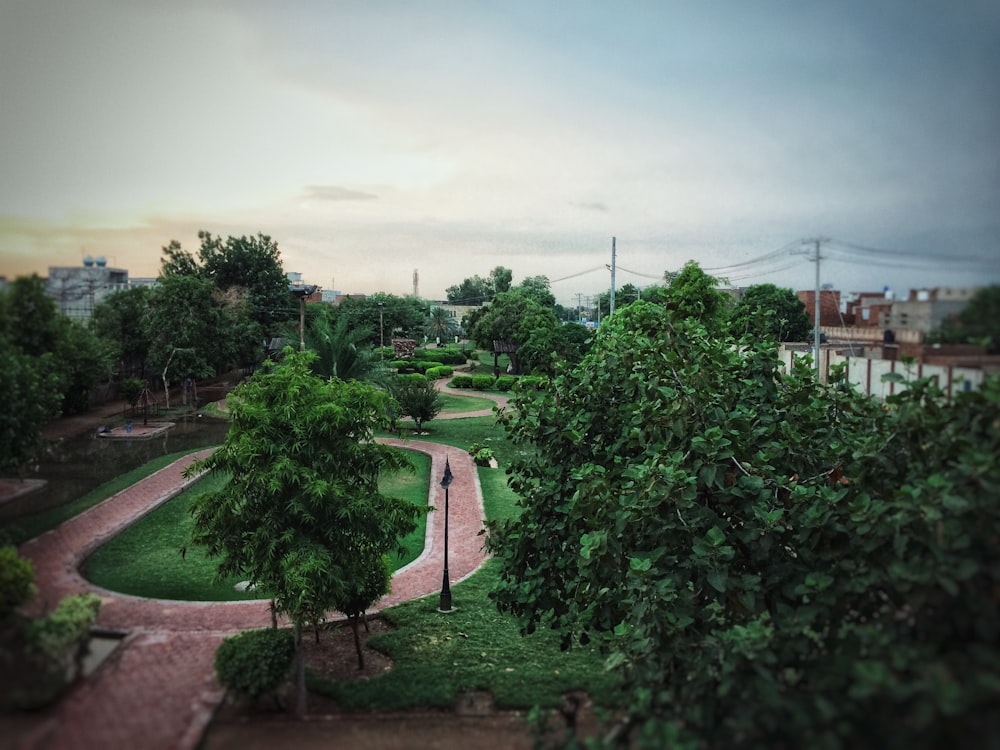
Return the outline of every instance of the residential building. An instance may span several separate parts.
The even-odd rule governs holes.
[[[114,293],[129,288],[128,270],[108,267],[104,257],[94,258],[88,255],[81,266],[65,267],[49,267],[46,287],[46,291],[56,302],[62,312],[72,318],[89,318],[95,306]]]

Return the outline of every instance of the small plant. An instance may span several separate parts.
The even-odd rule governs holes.
[[[261,629],[243,632],[225,639],[216,651],[215,664],[216,674],[221,684],[241,698],[256,699],[263,695],[275,692],[287,678],[290,672],[295,650],[293,634],[288,630]]]
[[[469,447],[468,452],[478,466],[489,466],[495,458],[493,450],[489,447],[477,442],[473,444]]]
[[[33,580],[34,574],[32,565],[30,561],[19,556],[14,545],[0,547],[0,619],[6,618],[13,613],[15,609],[33,598],[35,591]]]

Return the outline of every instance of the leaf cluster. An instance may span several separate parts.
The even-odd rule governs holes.
[[[956,742],[998,726],[989,709],[1000,698],[1000,605],[994,594],[1000,584],[1000,469],[1000,387],[995,380],[948,405],[932,383],[918,382],[883,406],[840,383],[821,386],[803,364],[783,374],[772,344],[738,342],[706,327],[699,318],[640,302],[617,314],[578,367],[563,366],[546,392],[519,391],[505,423],[512,439],[524,448],[512,463],[510,486],[523,498],[521,516],[492,528],[488,547],[502,561],[502,583],[493,594],[499,608],[517,614],[526,632],[545,624],[562,632],[565,647],[599,638],[609,651],[609,665],[624,672],[635,739],[641,746],[720,747],[879,747]]]

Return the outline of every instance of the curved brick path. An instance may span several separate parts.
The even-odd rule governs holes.
[[[220,641],[232,632],[271,624],[267,601],[213,603],[155,600],[124,595],[97,588],[82,578],[78,569],[84,558],[106,540],[191,484],[181,476],[191,462],[208,451],[187,456],[19,548],[22,555],[30,559],[35,567],[39,606],[52,606],[63,596],[91,591],[103,598],[97,626],[128,633],[120,647],[97,671],[41,716],[30,735],[22,736],[18,748],[195,748],[223,694],[214,677],[213,656]],[[418,441],[385,440],[390,444],[428,453],[432,458],[429,505],[443,509],[444,491],[439,485],[447,456],[455,477],[449,491],[449,574],[453,583],[472,574],[486,558],[479,535],[484,516],[477,470],[469,455],[459,448]],[[424,554],[393,576],[392,592],[379,603],[380,608],[441,591],[444,513],[428,513],[428,532]]]

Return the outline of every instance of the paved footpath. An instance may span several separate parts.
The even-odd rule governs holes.
[[[146,750],[196,748],[224,693],[214,676],[214,652],[223,638],[237,631],[270,625],[269,602],[185,602],[132,597],[98,588],[82,578],[78,569],[87,555],[111,537],[187,487],[192,482],[183,477],[184,470],[207,450],[185,457],[21,547],[19,552],[33,562],[38,590],[37,606],[51,606],[64,596],[94,591],[103,599],[96,626],[127,634],[119,648],[95,673],[75,686],[59,703],[39,715],[28,733],[19,733],[18,748],[41,749],[142,748]],[[439,486],[447,457],[455,478],[449,490],[449,573],[453,583],[469,576],[485,561],[480,534],[485,516],[476,467],[466,451],[453,447],[413,440],[385,440],[389,444],[423,452],[432,457],[429,505],[444,510],[444,490]],[[430,513],[424,554],[393,576],[392,593],[379,602],[378,609],[440,591],[443,566],[444,512]]]

